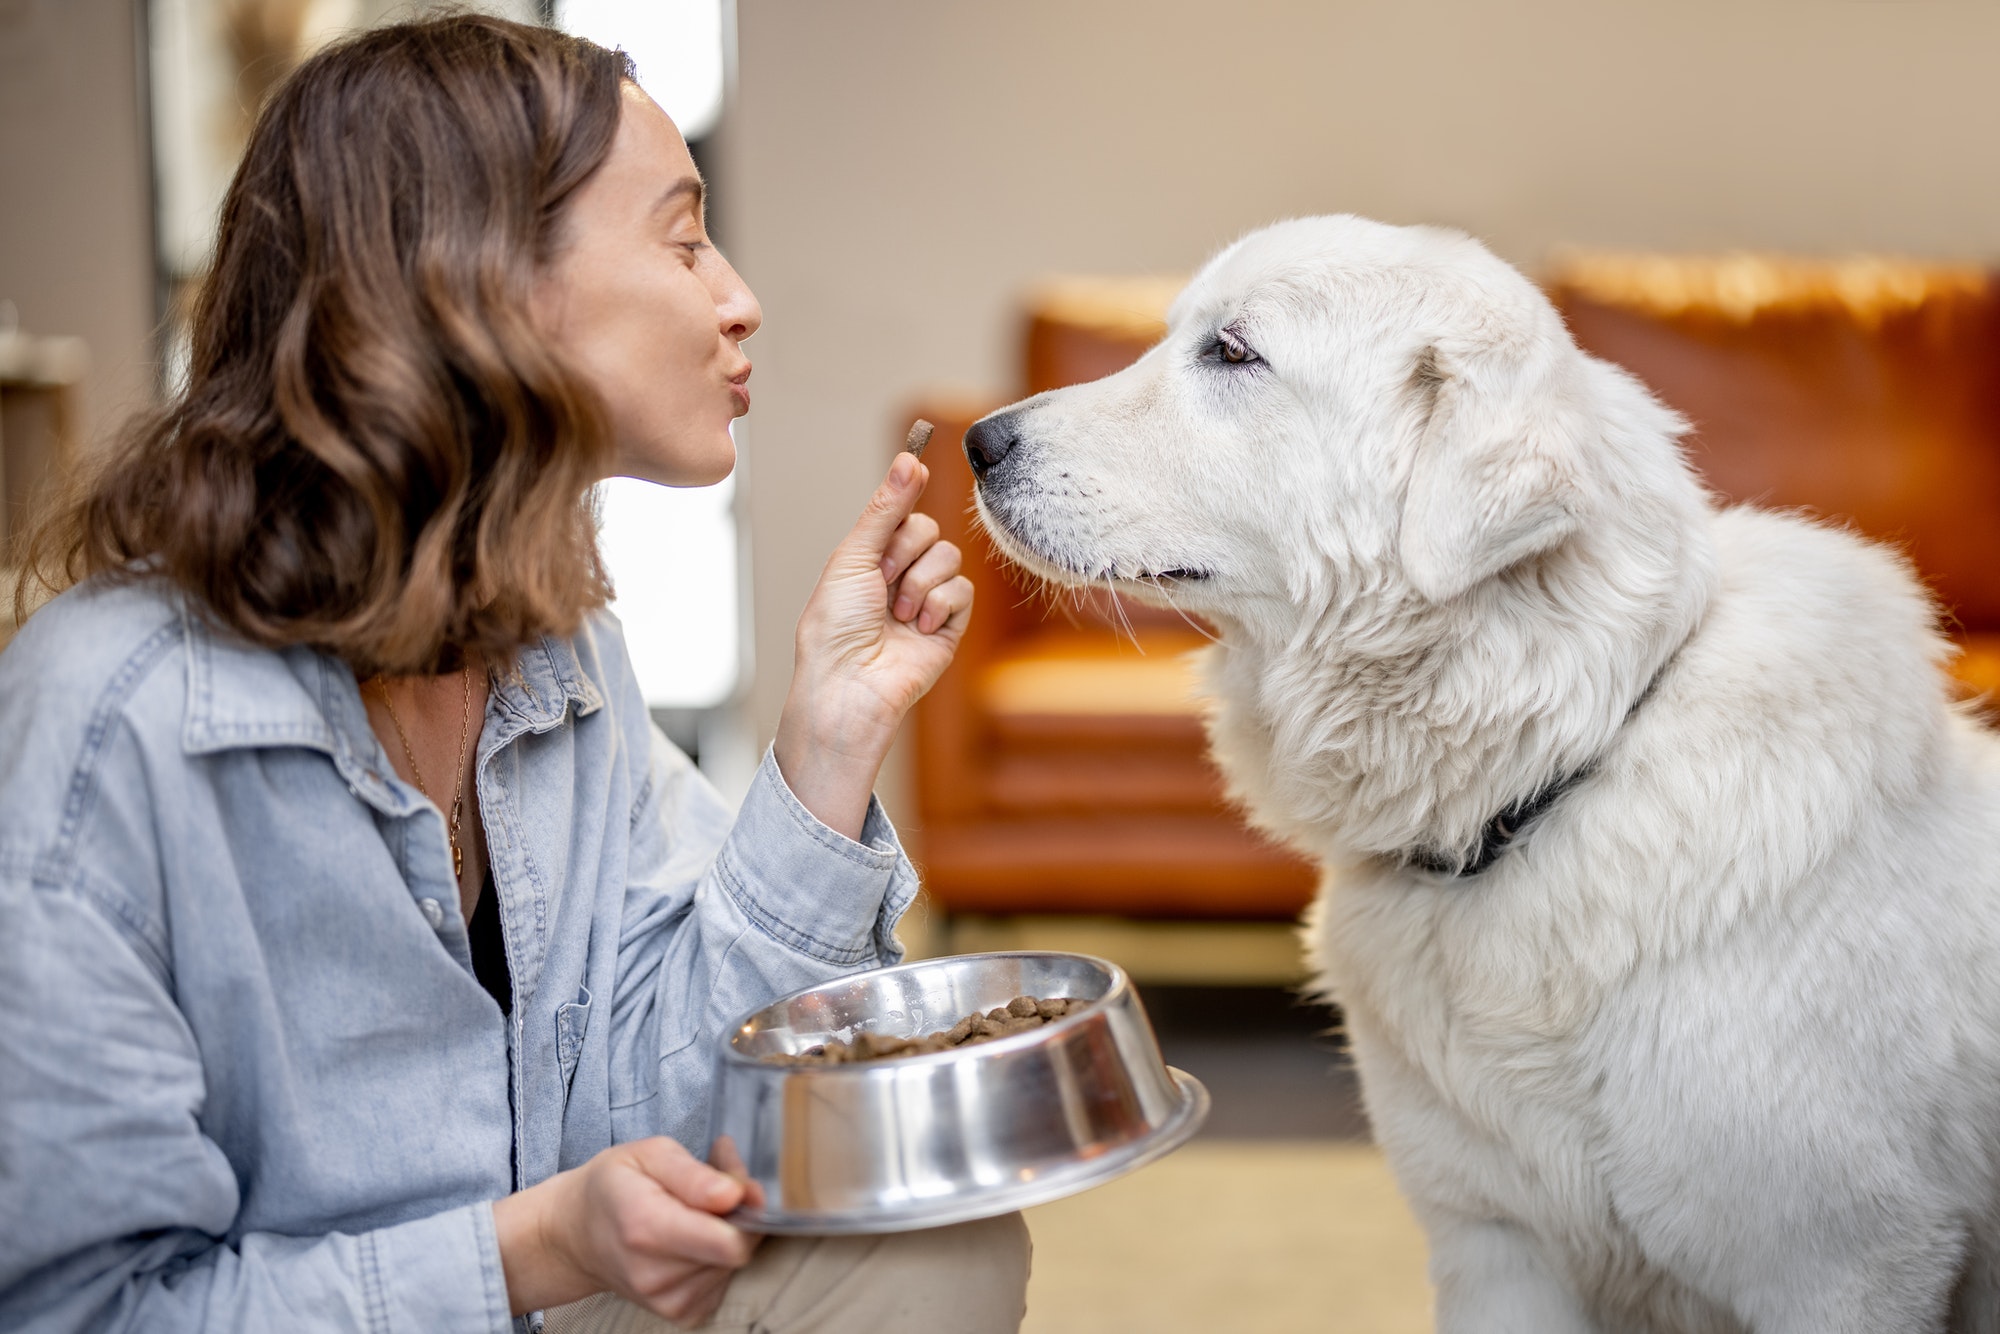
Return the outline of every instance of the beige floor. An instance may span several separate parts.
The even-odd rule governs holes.
[[[1368,1145],[1330,1142],[1197,1142],[1160,1162],[1099,1189],[1028,1212],[1036,1254],[1024,1334],[1428,1334],[1431,1328],[1424,1242],[1377,1151]]]

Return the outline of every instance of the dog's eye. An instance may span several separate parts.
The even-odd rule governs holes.
[[[1218,332],[1216,339],[1209,350],[1209,355],[1222,362],[1234,365],[1241,365],[1259,360],[1257,354],[1251,349],[1231,330],[1223,329]]]

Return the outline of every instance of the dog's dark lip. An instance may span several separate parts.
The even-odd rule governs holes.
[[[1094,585],[1107,581],[1154,586],[1169,583],[1184,584],[1205,582],[1214,576],[1212,571],[1187,566],[1127,573],[1115,564],[1094,566],[1084,561],[1046,551],[1013,529],[1002,515],[994,510],[985,493],[983,481],[975,502],[975,512],[981,526],[994,536],[1002,551],[1031,570],[1038,564],[1044,567],[1041,577],[1053,577],[1055,582]]]

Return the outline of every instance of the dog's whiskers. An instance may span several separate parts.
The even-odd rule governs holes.
[[[1116,618],[1112,627],[1115,634],[1121,631],[1126,639],[1143,655],[1145,651],[1132,624],[1117,587],[1114,569],[1107,569],[1103,575],[1109,599],[1110,607]]]
[[[1175,602],[1168,590],[1168,582],[1156,575],[1148,576],[1148,581],[1177,616],[1209,642],[1219,644],[1223,642],[1221,638],[1199,623]]]

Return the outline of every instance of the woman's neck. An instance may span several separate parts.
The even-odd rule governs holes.
[[[490,693],[489,674],[476,659],[456,672],[427,676],[371,677],[361,684],[361,695],[374,731],[398,776],[424,793],[446,818],[448,847],[456,852],[459,909],[468,922],[477,903],[488,863],[476,782],[478,744]],[[457,829],[450,829],[456,805]]]

